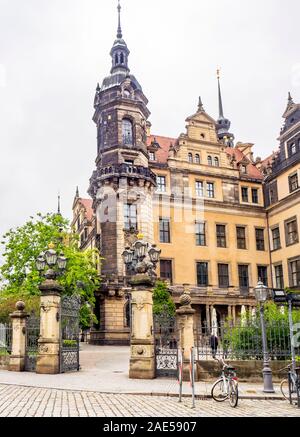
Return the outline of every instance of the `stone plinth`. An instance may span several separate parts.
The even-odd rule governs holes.
[[[131,344],[131,352],[129,378],[133,379],[155,379],[155,356],[154,343],[153,320],[153,281],[146,275],[136,275],[130,284],[133,286],[132,295],[132,321]]]
[[[26,341],[26,322],[29,315],[25,311],[25,306],[24,302],[19,301],[16,305],[16,311],[10,315],[12,322],[12,350],[9,362],[9,371],[21,372],[25,370]]]
[[[183,381],[190,381],[190,358],[191,348],[195,346],[194,341],[194,315],[196,311],[191,307],[191,302],[192,300],[189,292],[185,291],[183,295],[181,296],[180,301],[181,306],[176,312],[178,320],[179,334],[179,346],[183,351]]]
[[[60,308],[62,287],[55,280],[47,280],[40,286],[41,296],[41,308],[40,312],[41,322],[41,326],[40,337],[38,343],[38,353],[36,369],[36,373],[41,374],[56,374],[60,373],[60,323]]]

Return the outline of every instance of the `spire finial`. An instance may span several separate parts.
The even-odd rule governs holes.
[[[291,92],[289,92],[288,95],[288,100],[290,104],[294,104],[293,97],[292,99]]]
[[[79,188],[77,185],[76,190],[76,196],[74,197],[79,198]]]
[[[118,0],[118,25],[117,38],[120,39],[122,38],[121,20],[121,9],[120,0]]]
[[[59,192],[58,197],[58,207],[57,214],[60,215],[61,215],[61,197]]]
[[[198,106],[198,110],[199,112],[203,112],[205,111],[204,108],[202,101],[202,99],[200,95],[199,97]]]
[[[218,68],[217,71],[218,88],[219,102],[219,119],[224,118],[223,104],[222,101],[221,87],[220,82],[220,68]]]

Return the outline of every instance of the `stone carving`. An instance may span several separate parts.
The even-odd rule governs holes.
[[[137,309],[140,311],[144,308],[145,304],[146,303],[144,298],[140,296],[136,297],[133,301],[134,304],[136,304]]]
[[[47,353],[49,350],[48,346],[44,345],[39,345],[39,353]]]

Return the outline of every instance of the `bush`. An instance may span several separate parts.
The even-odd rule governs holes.
[[[166,283],[161,281],[157,281],[157,282],[154,289],[153,296],[153,311],[154,315],[160,315],[166,313],[170,316],[175,316],[175,313],[176,307],[174,303],[170,292],[169,291]]]
[[[24,301],[25,305],[25,311],[30,314],[32,314],[37,317],[39,317],[40,311],[40,298],[37,296],[29,296],[15,295],[13,296],[0,296],[0,323],[6,324],[10,322],[10,317],[8,316],[16,310],[15,304],[19,301]]]

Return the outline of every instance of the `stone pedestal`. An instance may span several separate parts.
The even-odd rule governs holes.
[[[136,275],[131,282],[133,288],[132,293],[132,321],[131,344],[131,351],[129,377],[132,379],[155,379],[155,356],[154,343],[153,320],[153,283],[147,275]]]
[[[178,320],[179,334],[179,346],[183,351],[183,381],[190,381],[190,358],[191,348],[195,346],[194,337],[194,318],[195,310],[191,306],[192,300],[190,294],[187,289],[186,289],[183,295],[181,296],[180,301],[181,306],[176,312]],[[195,378],[197,378],[197,371],[195,374]]]
[[[16,311],[10,315],[12,322],[12,350],[9,362],[9,371],[20,372],[25,371],[26,340],[26,322],[29,315],[25,311],[25,306],[24,302],[19,301],[16,305]]]
[[[41,325],[40,337],[38,343],[38,353],[36,369],[36,373],[41,374],[56,374],[60,373],[60,323],[60,307],[62,287],[55,281],[50,279],[45,281],[40,287],[41,295],[41,309],[40,311]]]

